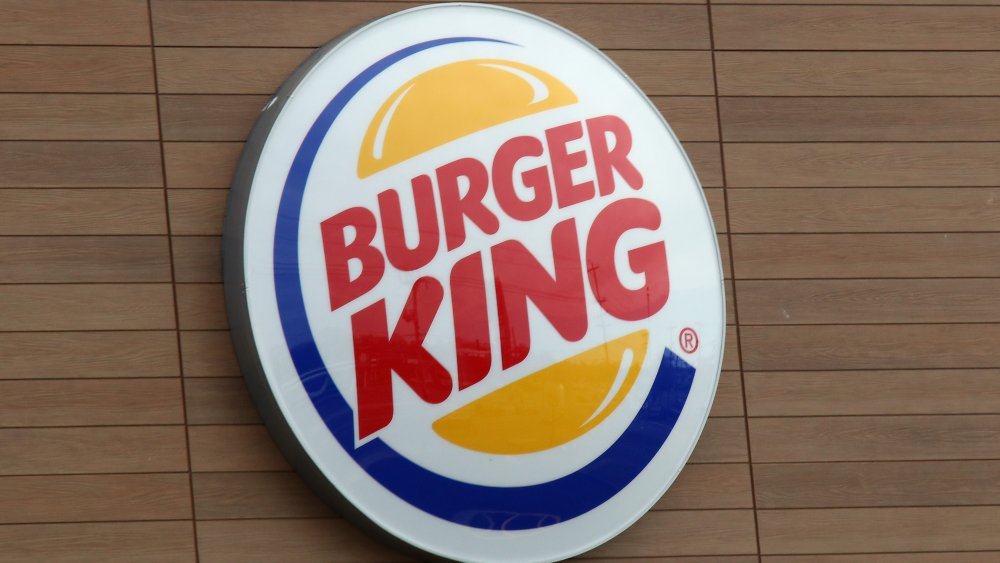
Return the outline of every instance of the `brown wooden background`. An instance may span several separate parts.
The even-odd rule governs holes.
[[[719,395],[696,455],[666,497],[629,532],[585,557],[738,562],[1000,562],[1000,0],[731,0],[518,4],[575,30],[619,61],[664,111],[696,165],[715,216],[729,284],[729,341]],[[242,141],[268,95],[313,48],[358,23],[411,5],[403,2],[344,2],[136,0],[0,0],[0,561],[217,561],[394,560],[400,557],[367,539],[318,502],[282,460],[252,409],[231,353],[220,282],[219,237],[227,187]]]

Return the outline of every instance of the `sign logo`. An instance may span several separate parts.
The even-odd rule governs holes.
[[[620,70],[583,40],[535,16],[493,6],[452,4],[413,9],[379,20],[320,50],[288,80],[258,120],[237,171],[224,235],[227,297],[235,345],[252,395],[284,452],[317,491],[363,525],[398,538],[421,552],[459,560],[551,560],[569,557],[607,541],[641,516],[664,492],[687,461],[707,417],[719,375],[725,322],[720,261],[713,228],[701,190],[684,153],[655,108]]]

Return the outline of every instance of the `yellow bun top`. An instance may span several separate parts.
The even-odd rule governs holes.
[[[358,177],[364,178],[434,148],[478,131],[525,116],[578,102],[575,94],[561,82],[539,69],[517,62],[495,59],[476,59],[447,64],[422,73],[401,86],[382,105],[369,126],[364,138],[358,161]]]

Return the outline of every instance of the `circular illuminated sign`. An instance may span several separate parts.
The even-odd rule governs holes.
[[[643,93],[598,50],[562,28],[523,12],[483,5],[449,4],[407,10],[368,25],[319,50],[281,88],[257,121],[236,173],[225,234],[225,280],[234,343],[256,405],[287,456],[316,490],[356,521],[434,556],[473,561],[555,560],[581,553],[617,535],[649,509],[679,474],[704,426],[718,381],[725,324],[721,267],[714,229],[698,182],[676,138]]]

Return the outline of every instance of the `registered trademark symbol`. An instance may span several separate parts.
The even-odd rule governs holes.
[[[685,328],[680,332],[679,339],[680,345],[683,351],[690,354],[696,351],[699,345],[699,339],[697,333],[691,328]]]

